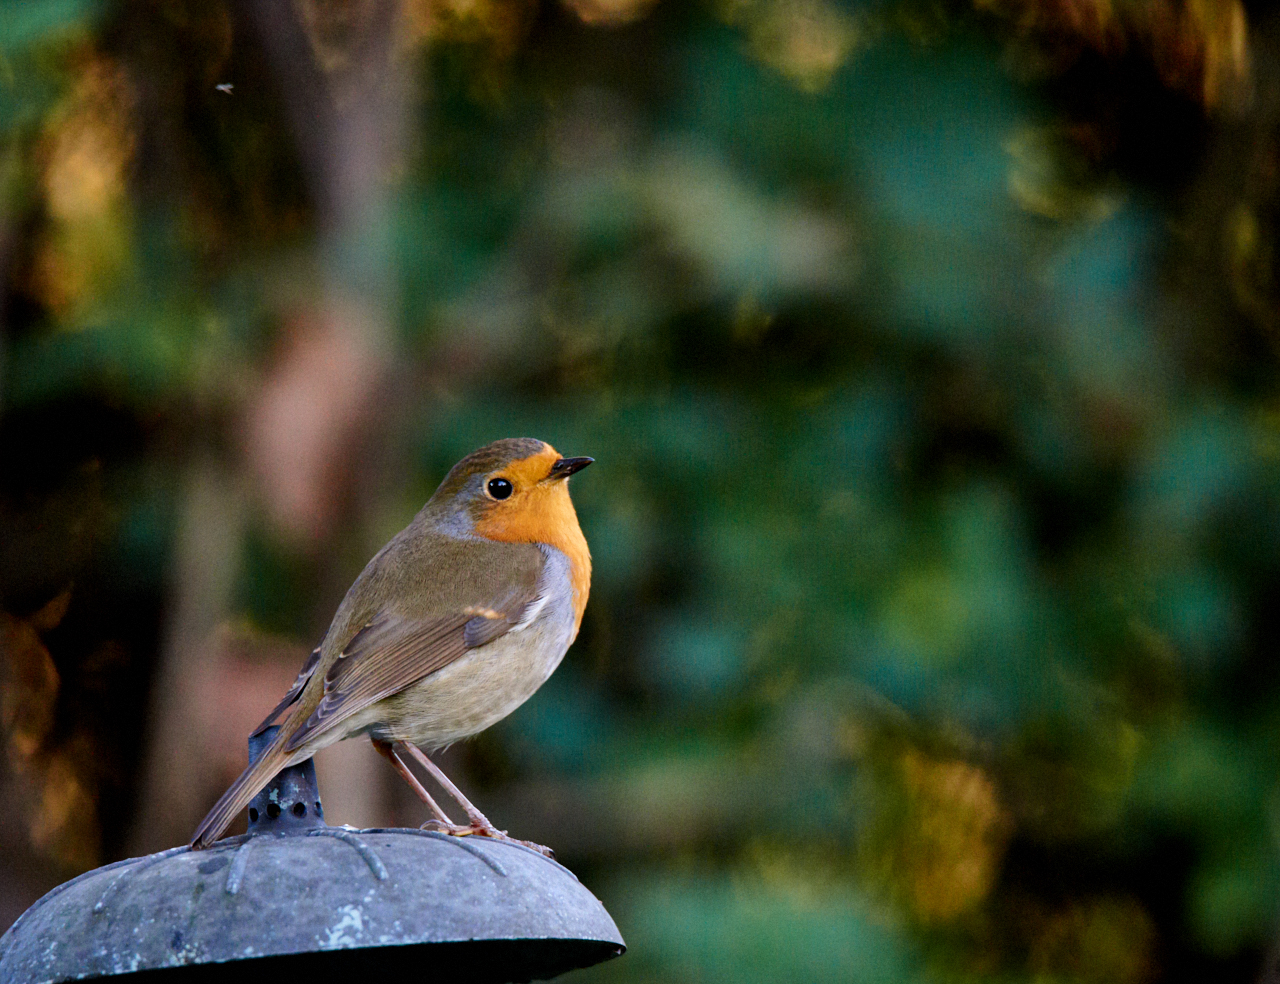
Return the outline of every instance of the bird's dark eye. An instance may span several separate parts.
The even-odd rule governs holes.
[[[500,500],[508,498],[513,493],[513,487],[511,482],[502,478],[494,478],[489,481],[487,486],[489,494],[495,499]]]

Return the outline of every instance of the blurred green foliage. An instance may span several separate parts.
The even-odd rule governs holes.
[[[518,780],[562,827],[545,834],[613,910],[632,952],[588,975],[616,981],[1253,980],[1276,929],[1280,455],[1275,278],[1279,27],[1269,12],[1231,2],[1080,4],[1077,21],[1057,21],[1058,4],[742,0],[726,4],[410,2],[393,66],[410,80],[403,144],[356,219],[333,221],[243,4],[8,2],[0,15],[0,212],[5,284],[0,415],[0,606],[19,620],[75,582],[67,623],[47,639],[62,682],[56,723],[32,740],[66,750],[88,734],[98,761],[75,780],[99,805],[89,819],[108,856],[123,839],[166,598],[183,471],[202,453],[243,472],[242,423],[320,281],[375,299],[391,328],[375,421],[337,469],[358,505],[309,547],[280,533],[260,501],[240,545],[233,616],[309,644],[325,627],[332,591],[418,509],[453,460],[493,438],[529,433],[599,462],[573,486],[596,566],[582,638],[538,697],[471,747],[474,770],[496,790]],[[313,46],[321,65],[345,58],[341,30]],[[41,849],[65,866],[94,860],[47,837]]]

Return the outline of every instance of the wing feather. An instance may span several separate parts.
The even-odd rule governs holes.
[[[294,703],[299,697],[314,671],[320,659],[321,650],[318,646],[309,656],[305,662],[297,678],[283,698],[252,733],[250,737],[255,737],[267,729],[281,713]]]
[[[285,750],[292,751],[323,734],[347,718],[452,663],[470,650],[488,644],[518,626],[528,611],[540,606],[538,579],[535,575],[487,604],[467,606],[453,614],[431,618],[408,618],[384,609],[358,631],[329,668],[324,677],[324,696],[303,725],[289,739]]]

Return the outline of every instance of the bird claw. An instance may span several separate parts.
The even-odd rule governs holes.
[[[459,837],[477,836],[515,843],[535,851],[550,859],[555,859],[554,851],[549,847],[509,836],[507,832],[496,828],[475,823],[468,825],[457,825],[432,819],[422,824],[420,829],[435,831]]]
[[[532,842],[509,837],[503,833],[501,839],[523,846],[536,852],[554,861],[555,856],[554,851],[549,847]]]
[[[432,819],[421,824],[419,829],[439,832],[461,837],[471,835],[479,831],[473,826],[463,826]]]

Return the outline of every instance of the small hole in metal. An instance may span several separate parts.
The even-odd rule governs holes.
[[[306,813],[306,805],[300,802],[293,805],[292,812],[296,817],[303,817]]]
[[[256,822],[259,816],[257,808],[249,808],[249,818],[250,822]]]
[[[318,814],[321,810],[321,803],[317,800],[314,805],[317,812]]]
[[[274,819],[278,817],[281,811],[279,805],[275,803],[268,803],[267,812],[269,818]]]

